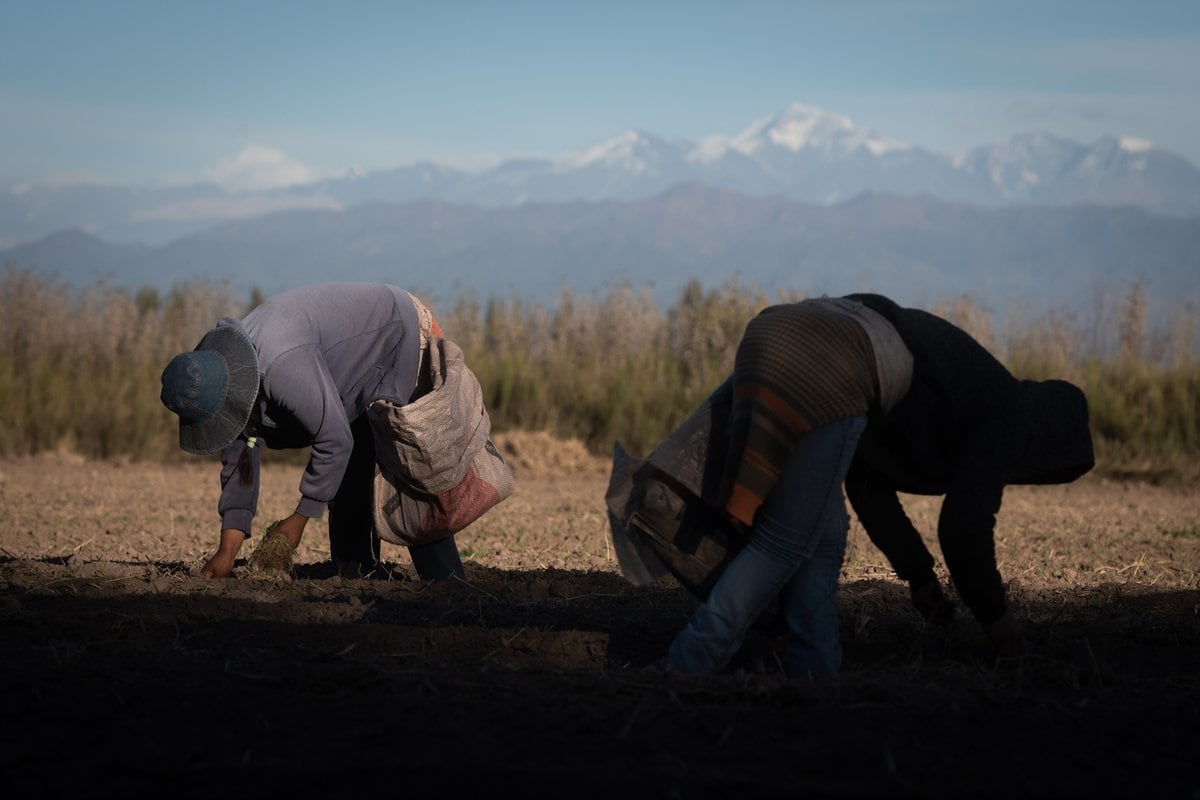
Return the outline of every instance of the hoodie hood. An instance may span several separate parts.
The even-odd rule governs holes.
[[[1016,466],[1012,482],[1023,484],[1054,484],[1071,482],[1091,470],[1094,465],[1094,452],[1089,422],[1086,395],[1076,386],[1064,380],[1033,381],[1024,379],[1021,383],[1022,400],[1029,410],[1030,425],[1025,451]]]

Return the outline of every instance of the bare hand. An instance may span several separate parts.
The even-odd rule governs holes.
[[[293,550],[298,549],[308,518],[297,513],[293,514],[281,521],[269,535],[276,536],[281,536],[286,540]]]
[[[232,570],[234,562],[233,557],[221,551],[219,551],[209,559],[201,569],[201,575],[206,578],[222,578],[227,576]]]
[[[201,570],[201,576],[208,578],[222,578],[227,576],[232,570],[239,551],[246,537],[242,531],[237,529],[226,529],[221,532],[220,544],[217,551],[204,565]]]
[[[1025,652],[1025,643],[1022,629],[1014,616],[1007,611],[1001,618],[985,626],[984,629],[992,645],[997,657],[1002,658],[1018,657]]]
[[[910,594],[913,605],[927,622],[940,626],[949,625],[956,613],[956,605],[946,597],[937,577],[919,584],[915,583],[910,584]]]

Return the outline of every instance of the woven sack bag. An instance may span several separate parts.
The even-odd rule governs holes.
[[[374,484],[374,517],[376,530],[382,539],[401,545],[429,544],[459,532],[514,492],[513,474],[490,438],[490,419],[485,408],[478,379],[467,366],[461,349],[449,339],[432,337],[427,352],[431,381],[431,390],[403,405],[384,398],[373,401],[366,410],[375,437],[377,469]]]

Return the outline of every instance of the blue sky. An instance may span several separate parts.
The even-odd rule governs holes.
[[[820,2],[511,1],[369,2],[114,0],[0,0],[0,184],[93,181],[123,185],[156,185],[211,179],[233,188],[432,160],[466,167],[516,155],[562,155],[635,128],[671,139],[729,135],[798,101],[844,115],[882,136],[947,153],[1001,141],[1018,132],[1041,131],[1087,143],[1110,133],[1147,139],[1200,165],[1200,2],[1036,2],[862,1]]]

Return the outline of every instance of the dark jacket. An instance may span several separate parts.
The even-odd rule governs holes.
[[[993,535],[1005,485],[1071,482],[1092,468],[1094,457],[1084,392],[1066,381],[1019,381],[990,353],[963,330],[929,312],[902,307],[880,295],[856,294],[848,296],[876,310],[893,324],[914,357],[913,378],[908,394],[886,416],[873,412],[846,479],[846,494],[861,523],[902,579],[917,583],[934,578],[933,559],[902,507],[896,492],[944,496],[936,532],[944,559],[959,596],[982,624],[993,622],[1006,612],[1003,584],[996,565]]]

